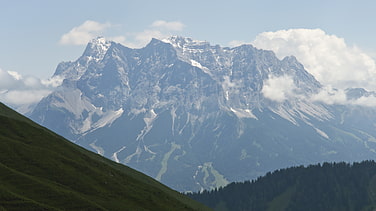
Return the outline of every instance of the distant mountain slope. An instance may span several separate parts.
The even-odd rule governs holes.
[[[0,209],[11,210],[205,210],[205,207],[183,195],[136,171],[81,148],[27,119],[0,103]]]
[[[240,183],[233,183],[223,188],[209,192],[205,191],[200,194],[189,194],[190,197],[218,210],[255,210],[259,211],[266,210],[319,210],[323,211],[328,210],[352,210],[356,211],[361,210],[376,210],[376,163],[373,161],[365,161],[360,163],[349,164],[343,163],[325,163],[321,165],[313,165],[306,167],[301,166],[276,171],[259,178],[255,181]]]
[[[31,119],[85,148],[142,172],[179,191],[195,191],[223,186],[230,182],[254,179],[270,171],[296,165],[338,161],[346,161],[350,162],[371,159],[376,156],[376,109],[351,105],[345,106],[329,105],[311,99],[321,93],[322,85],[292,56],[279,60],[272,51],[261,50],[249,45],[228,48],[182,37],[172,37],[166,40],[153,39],[148,45],[140,49],[132,49],[117,43],[98,38],[91,41],[82,55],[76,61],[60,63],[53,77],[64,78],[64,83],[48,96],[40,101],[31,114]],[[364,96],[376,96],[362,89],[350,89],[347,93],[349,98],[360,99]]]

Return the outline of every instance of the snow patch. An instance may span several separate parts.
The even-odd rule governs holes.
[[[83,122],[82,126],[79,131],[83,134],[89,131],[93,131],[99,128],[101,128],[107,125],[111,125],[114,121],[122,115],[123,111],[123,110],[121,107],[119,110],[115,111],[110,111],[103,113],[102,108],[95,108],[94,110],[90,111],[89,112],[88,116]],[[93,123],[92,120],[92,116],[95,114],[102,117],[97,121]]]
[[[206,162],[202,165],[199,165],[197,170],[194,175],[193,178],[195,180],[199,173],[205,174],[204,175],[202,181],[202,186],[199,181],[196,181],[196,185],[197,183],[201,188],[204,187],[206,188],[204,189],[212,189],[225,186],[229,183],[225,177],[221,174],[213,167],[212,162]]]
[[[83,122],[81,129],[80,130],[79,129],[80,133],[85,133],[85,132],[90,130],[91,129],[92,121],[91,123],[91,118],[92,114],[89,114],[89,115]]]
[[[132,154],[126,157],[123,162],[124,164],[128,164],[134,156],[138,156],[139,155],[142,153],[142,149],[138,146],[135,152]]]
[[[157,117],[157,115],[153,109],[146,113],[144,118],[145,126],[138,136],[137,136],[136,140],[142,140],[145,135],[151,130],[152,126],[152,125],[154,121]]]
[[[173,107],[170,112],[172,120],[172,125],[171,127],[172,135],[176,134],[175,133],[175,127],[174,129],[175,125],[175,120],[177,116],[176,113],[176,109],[177,108]]]
[[[121,108],[116,111],[109,111],[105,113],[104,114],[98,121],[94,123],[92,127],[93,129],[94,130],[103,127],[107,125],[111,125],[115,120],[121,116],[124,111],[122,108]]]
[[[158,154],[156,153],[151,150],[150,149],[148,146],[144,145],[144,151],[154,155]]]
[[[146,127],[150,127],[152,123],[157,116],[157,115],[154,110],[155,109],[151,109],[148,114],[145,115],[144,120],[144,121],[146,125]]]
[[[326,133],[321,130],[317,128],[314,128],[318,134],[327,139],[329,139],[329,137]]]
[[[190,62],[192,66],[200,68],[202,71],[203,69],[203,72],[207,74],[213,78],[215,77],[213,75],[208,68],[201,65],[202,64],[196,61],[197,60],[190,59]]]
[[[171,148],[163,157],[161,164],[161,168],[158,173],[156,177],[154,178],[158,181],[161,181],[162,176],[167,172],[168,166],[168,161],[173,152],[177,149],[181,149],[181,146],[173,142],[172,144],[171,142]]]
[[[113,160],[118,163],[120,163],[119,158],[118,160],[117,154],[124,150],[126,147],[127,146],[123,146],[123,147],[118,150],[119,151],[114,152],[112,156],[111,155],[112,160]]]
[[[104,149],[101,147],[96,145],[96,141],[95,141],[91,143],[90,146],[91,147],[95,150],[96,150],[96,152],[102,156],[104,155]]]
[[[238,109],[230,108],[231,111],[239,118],[252,118],[258,120],[258,118],[254,115],[250,109]]]
[[[89,62],[90,61],[93,60],[97,62],[103,59],[107,51],[110,47],[111,46],[111,42],[106,40],[104,37],[97,37],[90,42],[91,52],[92,55],[95,55],[95,57],[89,56],[87,57]]]
[[[199,68],[202,69],[203,67],[200,63],[196,61],[191,59],[190,62],[191,60],[191,65]]]

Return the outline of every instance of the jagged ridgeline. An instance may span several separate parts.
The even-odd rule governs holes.
[[[125,166],[116,163],[96,154],[79,147],[58,135],[36,124],[0,103],[0,210],[210,210],[202,205],[177,192],[170,189],[149,177]]]
[[[373,161],[365,161],[360,163],[355,163],[351,165],[346,163],[325,163],[321,165],[311,165],[307,167],[300,166],[276,171],[259,178],[255,181],[239,183],[233,183],[223,188],[217,190],[207,191],[201,193],[187,194],[192,198],[201,202],[217,210],[229,210],[234,211],[247,210],[251,211],[272,210],[289,210],[293,211],[310,210],[330,211],[335,210],[351,210],[356,211],[376,209],[376,163]]]
[[[40,102],[29,116],[34,120],[77,144],[113,160],[141,171],[176,190],[183,191],[195,191],[222,186],[234,181],[242,181],[256,178],[270,171],[285,167],[329,161],[357,161],[375,158],[376,150],[376,114],[375,109],[352,106],[336,106],[310,100],[311,96],[319,93],[323,86],[292,56],[279,60],[273,52],[257,49],[250,45],[229,48],[181,37],[172,37],[163,41],[154,39],[144,48],[134,49],[101,38],[95,39],[88,44],[82,56],[75,61],[58,64],[54,77],[64,80],[61,86]],[[355,99],[372,94],[364,90],[352,89],[347,94]],[[271,89],[277,85],[282,89]]]

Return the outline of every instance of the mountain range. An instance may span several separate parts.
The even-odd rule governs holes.
[[[121,165],[80,147],[26,118],[0,103],[0,210],[7,210],[210,210],[210,209],[167,187],[147,176],[125,166]]]
[[[148,45],[140,49],[132,49],[101,37],[91,40],[81,57],[74,61],[60,63],[52,77],[63,79],[62,85],[38,103],[28,117],[83,147],[115,161],[132,167],[179,191],[195,191],[223,186],[234,181],[250,180],[276,169],[297,165],[334,161],[356,161],[375,158],[376,153],[376,110],[371,107],[328,104],[313,99],[322,91],[323,87],[293,55],[279,60],[273,52],[255,48],[251,44],[230,48],[182,37],[174,36],[164,40],[152,39]],[[376,94],[360,88],[350,88],[345,91],[348,98],[357,99]]]

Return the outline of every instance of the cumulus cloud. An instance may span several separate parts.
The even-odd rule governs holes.
[[[0,70],[0,90],[11,89],[18,87],[20,84],[19,85],[18,80],[11,74],[14,74],[14,72],[12,73],[10,73],[1,69]]]
[[[320,29],[291,29],[289,30],[282,30],[274,32],[265,32],[258,35],[252,43],[256,47],[264,49],[273,50],[280,59],[286,56],[294,55],[316,79],[324,85],[330,86],[341,89],[360,87],[370,90],[376,90],[376,67],[375,62],[371,57],[355,46],[348,46],[343,38],[338,37],[334,35],[329,35]]]
[[[22,79],[22,75],[17,72],[13,71],[8,71],[6,72],[14,78],[14,79],[18,80]]]
[[[182,22],[176,21],[172,21],[170,22],[162,20],[158,20],[156,21],[155,21],[150,25],[154,28],[158,28],[163,29],[170,31],[182,31],[185,26]]]
[[[51,90],[43,89],[38,89],[34,90],[10,90],[0,95],[0,100],[5,103],[11,105],[15,106],[15,108],[20,107],[18,106],[28,105],[39,102],[41,99],[51,93]]]
[[[96,37],[101,35],[104,31],[110,27],[111,27],[111,23],[100,23],[95,21],[89,20],[88,20],[79,26],[75,27],[61,37],[59,43],[65,45],[85,45],[92,39]]]
[[[176,21],[171,21],[157,20],[152,23],[148,28],[141,32],[137,32],[128,34],[127,39],[126,38],[123,42],[119,42],[129,47],[136,48],[144,47],[145,45],[149,43],[152,38],[161,39],[163,39],[183,30],[185,26],[182,22]]]
[[[59,76],[54,76],[54,77],[47,79],[41,79],[41,84],[46,87],[53,88],[55,88],[61,85],[64,79],[63,77]]]
[[[228,45],[230,47],[235,47],[240,46],[244,44],[250,44],[244,41],[238,40],[233,40],[229,42]]]
[[[108,39],[118,43],[126,43],[127,41],[126,37],[124,36],[115,36],[111,37],[108,37]]]
[[[59,78],[54,78],[46,80],[41,80],[38,78],[31,76],[23,76],[17,72],[11,71],[7,71],[0,69],[0,101],[9,105],[16,109],[20,107],[29,105],[40,101],[44,97],[51,93],[53,89],[61,84],[62,80]]]
[[[290,97],[294,95],[294,91],[296,88],[292,77],[287,75],[279,76],[275,76],[271,75],[268,79],[264,81],[263,87],[261,91],[264,96],[265,97],[271,100],[279,102],[282,102],[286,100]]]
[[[128,47],[137,48],[144,47],[152,38],[163,39],[174,34],[183,30],[185,26],[182,22],[177,21],[173,21],[157,20],[144,30],[140,32],[129,32],[123,35],[105,36],[110,40],[120,43]],[[111,33],[111,29],[116,25],[109,23],[102,23],[90,20],[87,20],[82,24],[73,28],[67,33],[61,36],[59,43],[63,45],[85,45],[91,40],[96,37],[101,36],[105,34]]]
[[[376,107],[376,92],[367,92],[364,96],[356,97],[348,97],[348,90],[340,89],[333,88],[332,86],[323,86],[319,91],[319,92],[308,96],[306,95],[301,95],[297,94],[297,89],[298,89],[295,85],[292,77],[288,75],[279,76],[275,76],[271,75],[269,78],[264,81],[263,87],[261,91],[265,98],[277,102],[281,103],[287,100],[292,100],[297,99],[306,101],[314,103],[318,102],[330,105],[349,105],[369,107]]]
[[[341,89],[334,89],[334,88],[330,86],[326,86],[322,88],[319,93],[312,95],[310,100],[314,101],[314,102],[318,101],[319,102],[325,103],[330,105],[335,104],[343,105],[348,103],[347,97],[345,91]]]
[[[161,39],[163,39],[168,36],[167,35],[161,31],[152,29],[147,29],[141,32],[132,33],[129,37],[128,41],[124,43],[121,43],[129,47],[134,48],[139,48],[143,47],[150,42],[152,38]]]
[[[357,98],[349,98],[346,92],[348,91],[341,89],[335,89],[329,86],[326,86],[321,89],[319,93],[312,95],[309,100],[313,101],[314,102],[320,102],[331,105],[335,104],[336,105],[353,105],[357,106],[374,107],[376,106],[376,97],[375,93],[371,92],[370,93],[363,96],[361,96]]]
[[[351,104],[356,105],[371,107],[375,107],[376,105],[376,96],[370,95],[372,96],[363,96],[355,100],[351,101]]]

